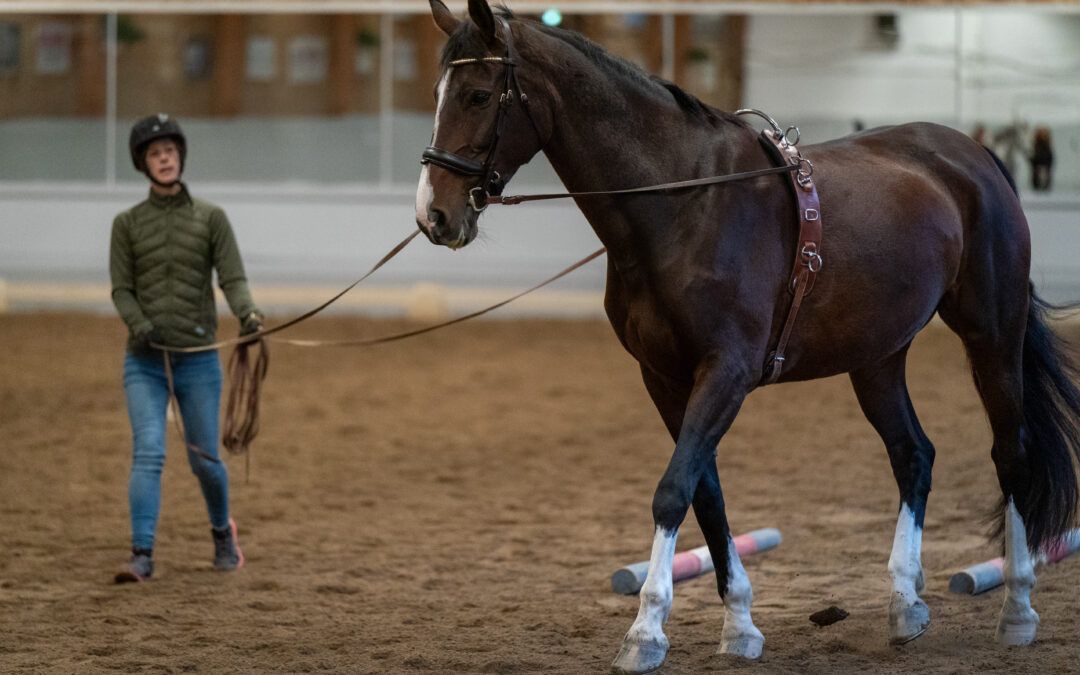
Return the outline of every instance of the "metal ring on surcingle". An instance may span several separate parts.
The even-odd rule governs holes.
[[[765,120],[772,128],[773,133],[779,138],[783,137],[784,133],[777,122],[772,117],[760,110],[750,108],[735,110],[734,115],[743,115],[750,114],[758,116]]]

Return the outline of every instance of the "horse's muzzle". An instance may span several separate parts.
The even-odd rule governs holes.
[[[447,217],[442,211],[433,210],[428,212],[428,222],[424,222],[418,218],[416,222],[420,230],[433,244],[445,246],[455,250],[463,247],[475,239],[478,229],[475,220],[475,214],[471,217],[465,216],[458,220],[458,226],[452,225]]]

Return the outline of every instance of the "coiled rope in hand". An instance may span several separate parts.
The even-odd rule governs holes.
[[[222,442],[231,453],[245,455],[245,472],[248,468],[250,459],[248,450],[259,430],[259,402],[262,383],[268,372],[269,356],[267,341],[273,341],[300,347],[354,346],[372,346],[416,336],[453,325],[488,313],[563,277],[606,252],[606,248],[601,248],[545,280],[502,301],[481,310],[436,324],[381,337],[349,340],[311,340],[289,339],[269,336],[303,321],[322,311],[371,275],[402,250],[419,232],[412,233],[378,261],[368,272],[321,305],[284,323],[244,336],[199,347],[179,348],[151,344],[166,352],[188,353],[206,351],[229,345],[236,345],[228,363],[230,385],[226,403]],[[256,344],[259,350],[253,361],[248,351]],[[172,393],[171,376],[169,384]]]
[[[163,351],[171,401],[176,400],[168,353],[193,353],[215,350],[228,345],[235,345],[227,367],[230,381],[223,424],[222,443],[232,454],[245,454],[245,474],[249,477],[250,457],[248,451],[259,430],[259,408],[261,385],[268,372],[269,354],[265,337],[301,322],[319,313],[366,279],[396,255],[418,235],[420,231],[414,231],[394,247],[361,277],[322,304],[282,324],[253,333],[203,346],[183,348],[151,343],[152,347]],[[177,410],[177,425],[186,447],[208,460],[219,461],[212,456],[188,444]],[[252,364],[248,350],[257,342],[259,351]]]
[[[250,461],[249,448],[259,431],[259,410],[261,386],[268,372],[269,356],[268,346],[263,338],[253,342],[244,342],[236,345],[229,359],[227,370],[230,384],[225,407],[222,436],[222,443],[231,454],[243,454],[245,458],[245,478],[249,476]],[[249,353],[257,349],[257,354],[252,362]]]

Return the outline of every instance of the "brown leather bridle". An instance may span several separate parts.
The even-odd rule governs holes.
[[[529,201],[667,191],[693,187],[700,187],[744,180],[780,173],[804,175],[804,164],[797,163],[731,174],[671,182],[627,189],[502,196],[506,181],[494,168],[496,153],[515,97],[520,99],[523,109],[539,140],[543,143],[543,137],[528,108],[529,98],[521,89],[516,70],[518,61],[512,32],[507,21],[501,17],[497,19],[504,29],[506,49],[504,56],[489,56],[465,58],[449,61],[448,68],[466,65],[479,65],[487,63],[501,63],[504,67],[504,83],[486,156],[481,162],[432,145],[428,146],[421,154],[421,164],[431,164],[464,176],[476,176],[480,178],[478,184],[469,190],[468,204],[478,214],[490,204],[513,205]],[[779,128],[771,118],[755,110],[739,110],[736,114],[751,112],[764,116],[781,135]]]
[[[795,126],[785,131],[769,116],[756,109],[737,110],[736,115],[752,114],[764,118],[773,128],[761,134],[762,141],[774,152],[779,165],[769,168],[626,189],[505,196],[501,194],[505,183],[494,167],[496,153],[515,95],[520,98],[524,110],[538,137],[542,139],[527,106],[528,96],[521,90],[516,71],[517,57],[509,24],[500,17],[505,35],[506,55],[465,58],[449,61],[448,67],[500,62],[504,67],[504,90],[500,97],[487,154],[483,163],[431,145],[422,152],[420,164],[432,164],[461,175],[481,177],[479,183],[469,190],[468,204],[478,214],[491,203],[511,205],[529,201],[664,191],[733,182],[782,173],[788,175],[796,199],[800,224],[795,260],[788,287],[793,297],[775,349],[770,352],[764,368],[763,383],[773,383],[779,379],[786,358],[785,351],[803,300],[811,291],[823,261],[820,251],[822,227],[818,194],[812,178],[813,165],[799,153],[797,146],[799,133]],[[789,140],[788,133],[795,131],[795,140]]]
[[[421,154],[421,164],[432,164],[463,176],[476,176],[480,178],[479,183],[469,190],[469,206],[477,213],[481,212],[488,206],[488,197],[500,195],[505,184],[503,179],[494,167],[497,148],[515,97],[520,99],[524,112],[540,139],[540,133],[528,109],[528,97],[522,90],[515,71],[518,61],[512,33],[506,20],[500,17],[498,21],[504,28],[505,56],[488,56],[458,59],[448,62],[448,69],[465,65],[481,65],[487,63],[501,63],[504,67],[503,91],[499,98],[496,117],[486,155],[482,162],[430,145]]]

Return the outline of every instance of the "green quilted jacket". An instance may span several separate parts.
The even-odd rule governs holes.
[[[204,201],[192,198],[184,187],[176,196],[161,196],[151,191],[148,199],[119,214],[113,222],[110,250],[110,270],[113,302],[129,330],[131,343],[137,334],[156,327],[165,343],[177,347],[201,346],[214,342],[217,322],[211,274],[216,269],[219,284],[233,313],[242,319],[257,310],[250,295],[238,247],[223,209]]]

